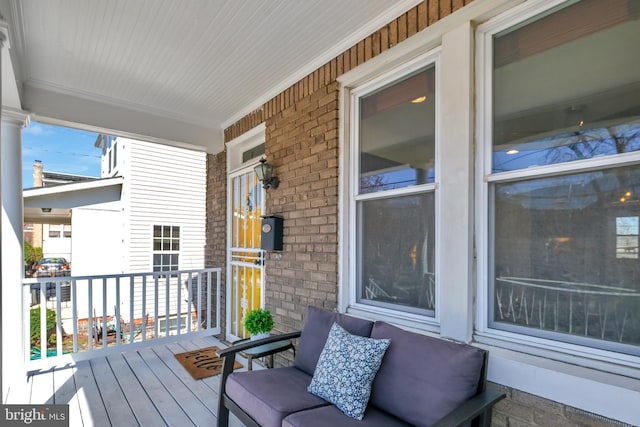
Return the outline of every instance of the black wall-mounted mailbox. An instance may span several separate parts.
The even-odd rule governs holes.
[[[261,239],[261,250],[268,250],[281,251],[283,248],[283,218],[276,216],[262,216]]]

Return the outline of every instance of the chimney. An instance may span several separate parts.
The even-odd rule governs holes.
[[[33,168],[34,168],[33,177],[33,187],[43,187],[43,166],[41,160],[35,160]],[[42,248],[43,246],[43,224],[33,224],[32,239],[32,246]]]
[[[42,162],[39,160],[35,160],[33,167],[34,167],[33,178],[33,187],[42,187],[43,185],[43,169]]]

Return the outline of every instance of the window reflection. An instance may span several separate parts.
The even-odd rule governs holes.
[[[633,345],[640,345],[640,312],[636,309],[640,303],[640,265],[637,261],[638,245],[638,213],[640,205],[640,167],[635,166],[615,169],[497,184],[494,188],[495,207],[494,234],[494,326],[509,324]]]
[[[377,305],[387,305],[391,304],[433,311],[435,307],[434,241],[435,233],[434,206],[434,192],[416,195],[365,201],[358,203],[358,215],[361,224],[358,236],[358,252],[361,256],[361,264],[358,270],[359,301]]]
[[[361,194],[395,189],[434,182],[435,138],[435,67],[428,68],[361,98],[360,103],[360,175],[359,188]]]

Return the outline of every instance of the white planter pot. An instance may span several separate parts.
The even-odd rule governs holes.
[[[263,332],[265,333],[252,334],[250,338],[251,341],[253,341],[269,337],[271,333],[267,332]]]

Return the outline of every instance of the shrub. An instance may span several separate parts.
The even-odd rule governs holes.
[[[38,345],[40,341],[40,307],[35,307],[30,310],[30,333],[31,345],[32,347]],[[48,340],[50,339],[53,334],[55,330],[56,320],[56,312],[53,310],[47,310],[46,315],[46,325],[47,331],[46,335]]]
[[[273,329],[274,325],[274,321],[272,316],[269,310],[265,309],[258,309],[249,311],[245,316],[244,324],[245,329],[252,335],[269,332]]]

